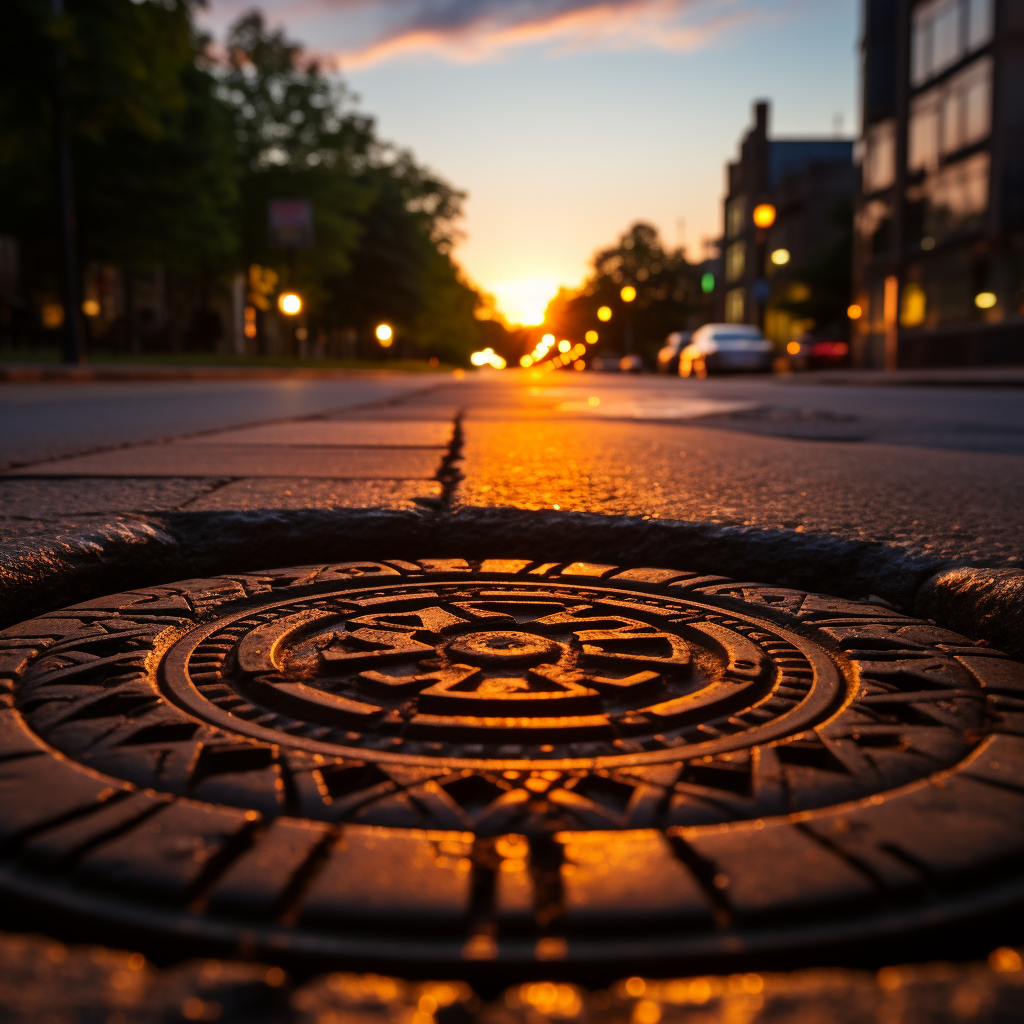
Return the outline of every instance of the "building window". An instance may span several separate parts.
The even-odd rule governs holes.
[[[908,133],[908,169],[912,172],[922,170],[934,170],[938,164],[940,148],[940,126],[942,90],[933,89],[913,99],[910,109]]]
[[[857,226],[864,251],[872,255],[878,255],[888,252],[892,243],[892,208],[889,202],[881,200],[873,200],[864,204],[857,218]]]
[[[734,288],[727,292],[725,298],[725,321],[731,323],[742,323],[744,320],[745,302],[745,288]]]
[[[726,237],[734,237],[743,234],[745,217],[745,198],[741,196],[728,201],[726,212]]]
[[[745,272],[745,242],[741,241],[731,244],[726,251],[725,268],[727,281],[735,281],[741,279]]]
[[[915,6],[913,16],[911,51],[911,81],[918,87],[964,58],[992,41],[994,27],[994,0],[925,0]]]
[[[922,188],[925,204],[923,228],[925,235],[938,240],[958,232],[975,230],[981,226],[982,219],[988,207],[989,193],[990,156],[986,151],[944,167],[926,179]]]
[[[915,98],[911,103],[908,134],[908,170],[913,171],[933,171],[941,158],[953,154],[986,138],[991,130],[992,90],[992,59],[985,56],[961,72],[944,85],[933,88]]]
[[[896,170],[895,122],[891,119],[868,127],[866,133],[863,172],[863,182],[864,192],[868,194],[890,187],[895,182]]]
[[[991,127],[992,91],[993,66],[991,57],[986,57],[970,66],[950,81],[943,128],[943,153],[948,154],[981,141],[989,135]]]

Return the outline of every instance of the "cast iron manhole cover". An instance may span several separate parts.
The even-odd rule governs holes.
[[[590,966],[727,964],[733,956],[862,942],[976,915],[1024,895],[1024,675],[1019,664],[950,632],[881,607],[676,571],[504,561],[420,561],[317,566],[185,582],[92,601],[11,628],[0,636],[8,707],[0,712],[0,884],[9,900],[119,936],[144,935],[171,948],[454,973],[564,971]]]

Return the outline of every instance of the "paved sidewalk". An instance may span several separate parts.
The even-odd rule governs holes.
[[[362,391],[327,394],[311,393],[293,404],[293,415],[258,425],[182,431],[164,440],[112,446],[69,457],[27,461],[0,478],[0,537],[9,544],[81,531],[115,516],[181,511],[364,508],[400,509],[487,506],[580,511],[791,530],[901,546],[911,553],[981,565],[1024,565],[1024,467],[1012,403],[971,405],[978,396],[946,390],[932,398],[910,395],[901,419],[865,389],[861,417],[836,409],[831,389],[801,390],[800,399],[813,405],[798,415],[752,415],[765,409],[764,394],[781,403],[793,391],[780,383],[775,391],[755,390],[753,381],[719,382],[697,392],[657,378],[612,378],[588,374],[565,374],[539,379],[526,374],[509,373],[390,383],[375,403]],[[249,403],[232,411],[236,423],[258,421],[260,410]],[[986,442],[990,451],[957,450]]]

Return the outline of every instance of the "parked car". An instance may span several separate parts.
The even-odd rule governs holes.
[[[680,353],[692,337],[693,331],[676,331],[667,336],[664,346],[659,350],[657,358],[657,372],[673,374],[678,373]]]
[[[771,370],[775,347],[765,338],[757,327],[751,325],[718,323],[704,325],[695,331],[690,341],[680,352],[679,376],[704,378],[710,373],[745,372],[767,372]]]

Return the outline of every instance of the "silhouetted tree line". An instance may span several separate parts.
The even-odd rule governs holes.
[[[53,129],[55,88],[63,87],[71,139],[81,269],[117,267],[120,312],[102,340],[105,347],[147,345],[197,349],[227,346],[232,280],[253,263],[272,269],[305,299],[311,352],[364,356],[376,350],[371,329],[383,320],[395,327],[397,352],[462,360],[480,341],[480,325],[473,314],[481,298],[462,277],[450,254],[464,195],[402,150],[378,138],[373,119],[359,112],[344,84],[254,11],[239,18],[217,56],[193,19],[196,0],[66,0],[66,13],[55,14],[52,0],[7,0],[0,40],[0,235],[17,238],[21,266],[16,289],[10,267],[0,297],[15,330],[39,323],[39,309],[59,296]],[[289,253],[270,248],[266,224],[269,199],[309,199],[314,209],[315,244]],[[164,321],[140,323],[143,294],[152,309],[154,288],[160,290]],[[55,61],[63,53],[62,81]]]
[[[657,352],[672,331],[696,327],[710,317],[710,302],[701,292],[699,267],[688,262],[682,249],[669,249],[664,246],[656,229],[649,224],[637,222],[621,235],[615,245],[596,252],[591,263],[591,271],[583,285],[577,290],[562,289],[548,306],[543,330],[574,342],[583,342],[587,331],[596,330],[600,340],[588,350],[600,356],[622,355],[628,350],[640,355],[648,367],[655,365]],[[637,296],[628,304],[621,299],[622,289],[627,286],[634,288]],[[597,312],[607,306],[612,315],[609,321],[601,321]]]

